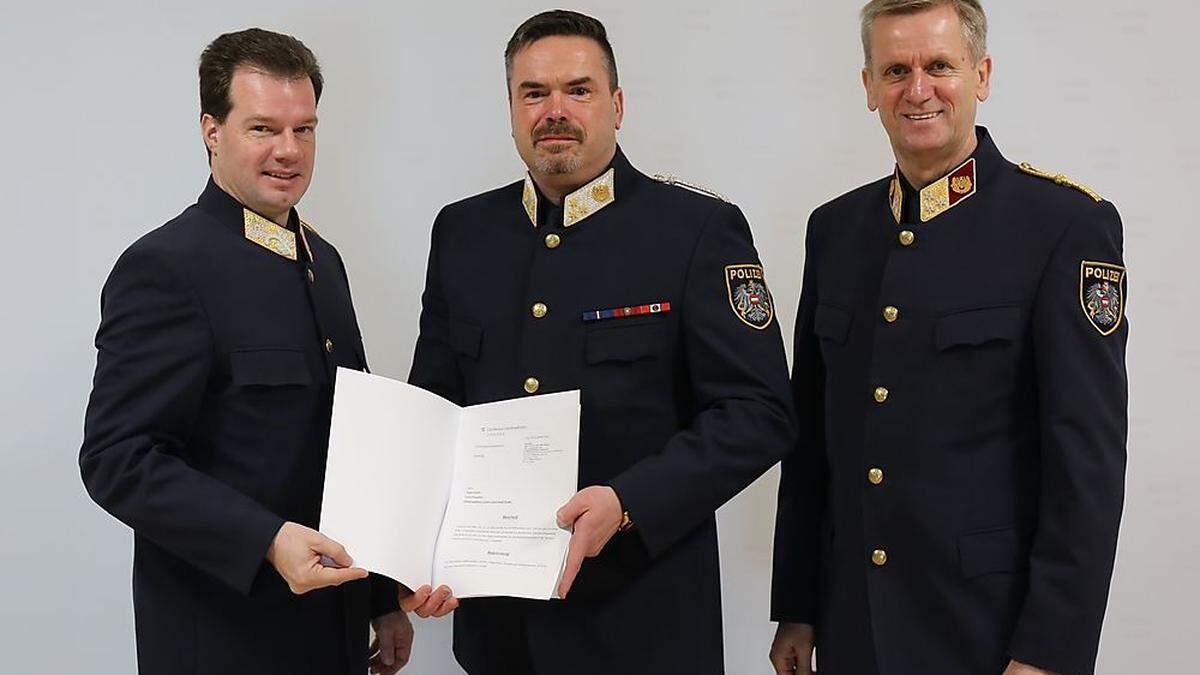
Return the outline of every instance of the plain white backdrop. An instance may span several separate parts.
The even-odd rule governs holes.
[[[208,176],[198,128],[197,59],[203,45],[222,32],[256,25],[295,34],[316,51],[325,71],[316,178],[299,211],[340,248],[348,267],[369,357],[376,373],[404,378],[412,355],[430,224],[441,205],[517,179],[523,170],[509,136],[502,58],[504,44],[519,21],[547,7],[534,2],[339,3],[292,0],[178,2],[14,3],[0,6],[0,192],[2,332],[0,486],[4,578],[0,612],[0,670],[11,674],[78,672],[113,675],[135,672],[130,585],[131,534],[88,500],[78,476],[77,455],[92,370],[99,290],[115,258],[133,240],[193,203]],[[993,95],[980,114],[1008,158],[1068,173],[1111,199],[1123,214],[1130,279],[1131,430],[1127,506],[1098,670],[1101,674],[1194,672],[1195,608],[1200,601],[1200,515],[1193,486],[1200,481],[1196,421],[1200,358],[1195,197],[1200,171],[1194,41],[1200,9],[1184,0],[1132,3],[1121,0],[993,0],[988,6],[995,68]],[[891,171],[890,152],[878,120],[866,111],[859,78],[858,0],[587,2],[572,6],[604,20],[615,48],[628,109],[619,141],[634,164],[646,172],[665,171],[711,186],[739,204],[751,221],[789,342],[799,289],[804,225],[813,207]],[[726,661],[730,675],[769,673],[768,590],[777,469],[720,510]],[[455,675],[448,620],[420,622],[411,674]],[[417,476],[396,476],[398,490]]]

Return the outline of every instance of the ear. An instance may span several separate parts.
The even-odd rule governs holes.
[[[976,96],[980,102],[986,101],[990,94],[990,83],[993,66],[992,56],[988,55],[981,59],[976,68],[976,73],[979,79],[979,84]]]
[[[207,113],[201,114],[200,123],[203,141],[210,152],[215,153],[219,142],[219,134],[221,126],[214,116]]]
[[[613,102],[615,109],[615,128],[619,130],[623,121],[624,105],[623,91],[619,86],[613,93]]]
[[[861,72],[862,83],[866,94],[868,111],[875,112],[878,108],[878,103],[874,91],[872,74],[868,67],[864,67]]]

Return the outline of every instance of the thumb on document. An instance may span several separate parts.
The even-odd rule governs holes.
[[[313,529],[289,521],[282,525],[266,554],[266,558],[286,582],[291,590],[298,595],[319,588],[336,585],[368,576],[367,570],[351,567],[353,561],[341,545]],[[323,558],[327,558],[339,567],[323,565]]]
[[[580,497],[582,493],[577,493],[575,496],[559,509],[556,515],[557,526],[561,529],[570,529],[577,519],[586,512],[588,508],[586,500]]]
[[[339,543],[317,532],[317,537],[310,545],[313,550],[318,553],[329,557],[337,567],[351,567],[353,564],[353,560],[344,547]]]

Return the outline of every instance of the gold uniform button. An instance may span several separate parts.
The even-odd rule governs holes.
[[[915,233],[909,230],[904,230],[899,233],[899,241],[901,245],[907,247],[912,245],[915,241]]]
[[[868,472],[868,480],[873,485],[879,485],[883,483],[884,477],[884,473],[882,469],[876,468],[871,468]]]
[[[539,302],[532,305],[531,312],[534,317],[539,319],[545,317],[548,311],[548,307],[543,303]]]
[[[536,378],[530,377],[525,380],[524,385],[524,389],[527,393],[532,394],[536,393],[540,386],[539,382]]]
[[[877,387],[874,391],[874,400],[878,403],[884,403],[888,398],[890,392],[886,388],[882,387]]]
[[[324,345],[325,349],[327,353],[332,353],[334,349],[334,342],[330,339],[326,339]]]
[[[306,275],[309,283],[315,283],[315,275],[312,269],[308,268],[306,271]]]
[[[877,549],[873,551],[871,558],[872,561],[875,566],[880,567],[886,565],[888,558],[887,551]]]
[[[886,306],[883,311],[883,318],[888,323],[893,323],[898,320],[900,313],[898,308],[893,306]]]
[[[545,246],[549,249],[554,249],[558,247],[561,243],[561,238],[558,234],[551,233],[546,236],[544,240]]]

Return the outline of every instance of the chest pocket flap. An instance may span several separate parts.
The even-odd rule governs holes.
[[[665,337],[665,326],[657,322],[626,326],[606,327],[593,330],[586,335],[585,355],[587,363],[592,364],[610,361],[621,362],[629,362],[654,358],[663,350]]]
[[[976,346],[994,342],[1012,342],[1019,338],[1021,330],[1021,312],[1019,306],[1000,306],[962,311],[943,317],[937,321],[935,332],[936,349],[943,350],[958,346]]]
[[[471,358],[478,358],[482,339],[483,327],[477,323],[462,319],[451,319],[449,329],[449,340],[451,348],[456,352]]]
[[[303,353],[300,349],[277,348],[245,349],[232,352],[230,356],[231,382],[236,386],[306,386],[312,384],[312,377]]]
[[[851,323],[852,316],[850,312],[835,306],[822,303],[818,305],[814,320],[814,331],[819,337],[830,340],[838,344],[844,344],[847,338]]]

